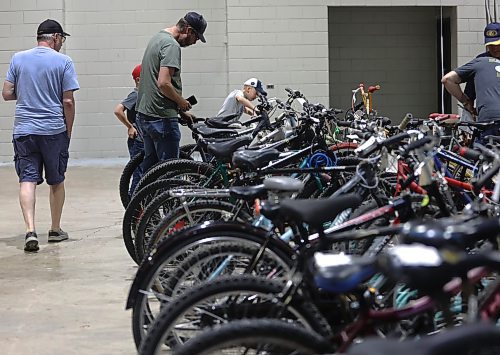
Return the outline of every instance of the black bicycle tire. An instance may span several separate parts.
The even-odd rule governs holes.
[[[144,316],[143,307],[149,308],[148,305],[143,304],[148,294],[139,290],[143,289],[148,289],[158,275],[158,270],[170,260],[174,260],[190,247],[204,241],[215,241],[218,237],[221,241],[228,242],[236,240],[240,240],[246,243],[253,243],[260,246],[264,240],[262,234],[257,234],[253,232],[242,231],[240,227],[236,225],[228,226],[224,230],[225,237],[221,237],[222,232],[216,231],[211,231],[208,233],[198,233],[187,236],[185,235],[191,228],[179,231],[170,237],[162,241],[161,243],[169,246],[162,249],[162,253],[155,253],[154,260],[150,262],[147,273],[142,274],[138,280],[137,292],[134,296],[135,301],[132,307],[133,329],[133,336],[138,348],[142,337],[142,319],[136,320],[133,318]],[[272,238],[270,239],[266,250],[270,251],[291,268],[293,263],[292,258],[294,251],[283,243]]]
[[[283,290],[285,280],[271,280],[266,278],[247,275],[221,277],[211,281],[202,283],[181,294],[165,307],[141,344],[141,353],[153,353],[158,347],[158,343],[163,343],[174,323],[176,321],[189,310],[204,300],[224,294],[242,292],[258,292],[262,294],[267,294],[272,296],[277,295]],[[306,328],[310,329],[325,337],[331,334],[331,329],[328,323],[314,305],[298,296],[294,296],[288,305],[293,311],[292,313],[298,314],[306,323]],[[261,318],[259,314],[251,314],[251,312],[245,315],[245,318]],[[169,340],[169,345],[173,346],[177,345],[173,340]],[[265,318],[273,316],[269,314]]]
[[[169,179],[161,179],[148,185],[136,193],[131,200],[125,211],[122,223],[122,235],[127,251],[133,260],[137,263],[135,252],[134,236],[136,225],[143,209],[142,205],[146,205],[154,198],[155,194],[159,193],[164,190],[167,190],[180,184],[186,181],[181,181]]]
[[[130,197],[129,193],[131,180],[133,174],[137,168],[142,162],[144,158],[144,150],[139,153],[131,158],[124,168],[120,178],[119,185],[119,189],[120,199],[123,206],[125,208],[127,207],[130,201]]]
[[[185,288],[179,291],[178,285],[179,281],[185,279],[184,275],[199,263],[200,260],[211,258],[212,260],[221,253],[228,254],[232,253],[236,254],[241,253],[251,255],[256,249],[251,249],[247,246],[235,243],[227,243],[220,243],[216,245],[210,245],[199,248],[196,250],[178,266],[173,274],[167,279],[165,287],[167,292],[166,295],[170,297],[175,297],[178,293],[182,293]],[[258,273],[267,273],[261,266]],[[199,280],[199,282],[203,282],[205,280]]]
[[[203,162],[184,159],[172,159],[160,163],[148,170],[139,182],[136,188],[136,191],[156,180],[166,178],[172,178],[176,175],[188,172],[194,172],[197,174],[209,177],[215,172],[215,168],[210,164]],[[216,182],[223,179],[221,178],[216,180]]]
[[[179,215],[184,212],[177,207],[172,213],[164,218],[156,227],[151,236],[146,250],[152,250],[157,243],[163,238],[167,227],[171,224],[173,219],[179,218]],[[203,204],[208,202],[206,201],[196,201],[192,203],[196,203]],[[244,213],[243,217],[250,216],[243,210],[238,213]],[[215,201],[229,205],[229,203],[223,201],[213,200],[211,201]],[[189,204],[189,208],[196,208],[196,205],[192,206],[193,205]]]
[[[332,347],[326,339],[315,333],[299,326],[272,319],[253,319],[234,321],[208,330],[187,342],[183,347],[176,348],[173,354],[178,355],[214,354],[213,351],[223,349],[222,346],[241,343],[240,344],[246,347],[251,344],[260,344],[264,341],[268,344],[273,343],[277,345],[284,346],[291,350],[296,350],[295,354],[318,354],[333,353]],[[141,353],[146,355],[149,353]]]

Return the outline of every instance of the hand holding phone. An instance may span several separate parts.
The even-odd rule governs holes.
[[[192,106],[196,104],[197,104],[198,101],[197,100],[195,96],[193,95],[192,95],[186,99]]]

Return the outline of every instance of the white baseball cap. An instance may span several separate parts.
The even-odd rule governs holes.
[[[261,81],[256,78],[251,78],[246,81],[245,81],[244,85],[251,86],[255,88],[259,93],[265,96],[267,96],[267,92],[263,89],[263,85]]]

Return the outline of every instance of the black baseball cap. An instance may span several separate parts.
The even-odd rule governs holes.
[[[199,39],[204,43],[206,43],[206,41],[204,35],[203,35],[206,29],[207,25],[207,23],[203,16],[195,12],[188,12],[184,17],[184,19],[193,29]]]
[[[40,24],[37,31],[37,35],[47,34],[51,34],[56,33],[61,34],[64,36],[69,36],[71,35],[65,32],[64,32],[62,27],[57,21],[49,19],[47,19]]]

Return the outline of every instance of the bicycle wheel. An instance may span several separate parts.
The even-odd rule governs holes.
[[[202,151],[199,145],[197,144],[187,144],[180,147],[180,153],[179,158],[182,159],[187,159],[197,161],[203,161],[202,156]]]
[[[138,184],[135,191],[138,191],[150,183],[159,179],[174,178],[174,177],[189,181],[197,185],[208,187],[216,187],[220,185],[222,180],[223,180],[221,174],[217,172],[213,166],[204,162],[182,159],[174,159],[162,162],[148,170]]]
[[[223,201],[213,200],[207,201],[196,201],[191,203],[186,207],[180,206],[175,209],[158,223],[149,235],[148,243],[145,247],[144,252],[151,250],[164,238],[167,237],[179,229],[207,221],[224,221],[235,220],[239,222],[245,223],[250,221],[251,217],[245,210],[236,211],[233,204]],[[235,215],[236,212],[239,214]]]
[[[121,175],[119,185],[119,189],[120,197],[123,207],[126,208],[130,202],[130,198],[134,191],[130,191],[131,180],[135,170],[139,167],[142,162],[144,158],[144,151],[132,157],[126,165]]]
[[[134,261],[137,263],[137,259],[135,251],[135,235],[137,226],[147,205],[158,195],[162,192],[178,186],[186,184],[186,181],[171,179],[163,179],[154,182],[140,190],[133,196],[125,212],[122,223],[122,234],[127,251]]]
[[[166,344],[170,347],[175,347],[200,334],[204,329],[236,320],[250,318],[278,318],[284,321],[297,323],[306,328],[317,332],[325,336],[330,334],[331,330],[327,322],[313,304],[295,295],[289,303],[285,304],[276,297],[283,289],[286,280],[270,280],[266,278],[247,275],[222,277],[209,282],[202,283],[192,288],[187,292],[180,295],[167,304],[141,344],[141,351],[148,353],[158,352]]]
[[[155,248],[156,252],[149,254],[147,263],[143,263],[137,273],[130,291],[126,308],[132,308],[132,325],[135,343],[138,347],[149,326],[153,323],[163,305],[170,300],[176,290],[182,290],[178,285],[174,290],[169,287],[178,283],[170,277],[176,277],[176,272],[181,264],[194,254],[197,249],[209,246],[215,248],[219,247],[219,251],[212,250],[214,257],[223,258],[233,255],[231,262],[227,264],[222,274],[233,273],[243,273],[263,243],[268,242],[262,255],[251,273],[258,274],[262,273],[268,275],[272,269],[276,275],[281,275],[291,269],[293,251],[287,244],[274,238],[268,239],[265,231],[246,225],[229,222],[221,222],[205,225],[203,229],[196,226],[182,230],[164,240]]]
[[[318,354],[333,353],[332,349],[327,340],[316,333],[293,324],[273,319],[253,319],[234,321],[216,328],[210,329],[189,341],[181,347],[175,349],[174,355],[217,354],[275,354],[279,355],[286,354]],[[141,354],[155,354],[155,352],[145,353]]]

